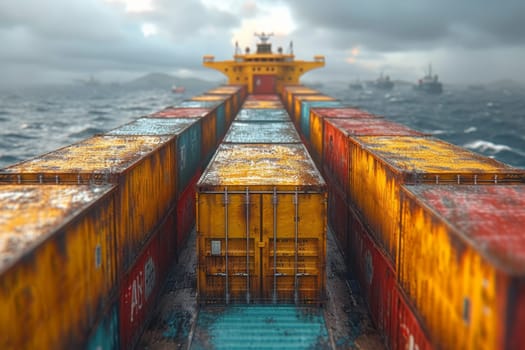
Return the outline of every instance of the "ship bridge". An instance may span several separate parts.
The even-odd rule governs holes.
[[[300,77],[305,73],[311,70],[325,66],[325,57],[321,55],[314,56],[313,61],[308,61],[296,60],[293,51],[293,44],[290,42],[288,53],[284,53],[282,47],[278,48],[276,54],[272,50],[272,45],[269,40],[273,33],[263,33],[254,33],[259,39],[255,53],[251,53],[248,46],[243,53],[239,47],[238,43],[236,43],[233,60],[219,61],[215,61],[214,56],[208,55],[203,56],[203,65],[216,70],[222,73],[228,77],[228,84],[242,84],[247,86],[248,93],[253,94],[271,94],[281,92],[283,84],[299,84]]]

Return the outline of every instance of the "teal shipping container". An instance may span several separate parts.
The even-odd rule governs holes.
[[[290,117],[285,109],[280,109],[256,108],[254,109],[250,108],[245,109],[241,109],[234,121],[244,121],[257,122],[261,121],[268,122],[284,122],[291,121]]]
[[[116,136],[162,136],[166,135],[176,137],[176,141],[177,157],[176,161],[177,167],[177,197],[181,194],[190,182],[191,179],[201,166],[203,160],[201,151],[202,137],[202,129],[200,119],[192,118],[186,118],[180,119],[174,118],[170,119],[162,118],[140,118],[134,121],[107,132],[107,135]]]
[[[301,105],[300,126],[303,137],[310,143],[310,112],[312,108],[331,108],[344,107],[340,101],[302,101]]]

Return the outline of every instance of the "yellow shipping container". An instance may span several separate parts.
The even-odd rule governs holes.
[[[305,95],[309,94],[312,95],[317,95],[321,93],[316,90],[300,85],[296,85],[292,86],[284,86],[282,93],[282,100],[285,104],[285,107],[291,115],[293,107],[293,99],[294,95],[304,94]]]
[[[302,304],[323,302],[325,295],[326,231],[326,185],[302,144],[258,144],[252,145],[238,144],[230,145],[226,144],[220,146],[212,161],[197,184],[197,227],[198,285],[199,301],[204,303],[255,302],[293,302]]]
[[[456,186],[417,185],[403,186],[402,193],[401,233],[398,277],[401,285],[423,318],[433,342],[441,349],[518,349],[523,347],[525,336],[523,332],[525,317],[525,267],[523,226],[525,222],[525,186],[476,186],[472,185]]]
[[[233,102],[233,97],[231,94],[219,95],[211,94],[209,95],[202,95],[196,96],[191,98],[191,100],[196,101],[220,101],[224,104],[225,112],[225,119],[226,125],[230,125],[234,117],[234,112],[235,108]]]
[[[0,193],[0,349],[71,349],[83,347],[90,330],[111,305],[117,291],[117,283],[114,208],[115,186],[59,185],[1,185]]]
[[[166,136],[96,136],[6,168],[0,176],[0,182],[19,183],[69,183],[78,184],[101,183],[113,183],[119,185],[117,197],[117,228],[119,251],[119,273],[123,273],[130,266],[150,234],[166,213],[175,203],[177,194],[176,137]]]
[[[349,137],[349,203],[358,210],[367,226],[372,229],[372,233],[395,263],[398,248],[400,207],[399,193],[401,184],[433,183],[444,184],[456,183],[469,184],[524,182],[524,172],[506,165],[502,163],[432,137],[402,136],[363,136],[359,137]]]
[[[245,100],[242,106],[242,108],[251,109],[283,109],[283,105],[281,101],[271,100]]]
[[[309,95],[303,95],[299,94],[293,96],[293,110],[292,119],[296,125],[300,125],[301,116],[302,112],[302,102],[311,101],[336,101],[336,99],[332,97],[322,94],[313,95],[307,94]]]

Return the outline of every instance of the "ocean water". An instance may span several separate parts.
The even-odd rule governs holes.
[[[525,168],[525,90],[515,89],[471,89],[446,85],[442,95],[428,95],[415,91],[409,86],[396,86],[392,91],[378,91],[365,89],[361,91],[352,90],[341,84],[326,84],[317,89],[340,100],[347,105],[358,107],[406,125],[414,129],[432,134],[441,139],[496,159],[516,167]],[[106,131],[145,115],[176,104],[182,100],[204,92],[188,90],[185,94],[174,94],[167,89],[135,90],[137,89],[74,87],[0,92],[0,168],[28,159]]]

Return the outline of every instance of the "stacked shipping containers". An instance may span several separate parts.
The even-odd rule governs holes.
[[[520,195],[524,185],[511,186],[525,182],[525,172],[427,136],[405,127],[347,107],[315,108],[310,109],[310,138],[314,157],[323,170],[329,189],[329,222],[351,267],[355,271],[365,292],[374,321],[384,334],[387,345],[394,349],[410,347],[427,348],[519,348],[524,340],[517,330],[525,317],[523,280],[525,273],[518,267],[523,248],[519,231],[525,222]],[[305,96],[294,96],[294,88],[284,92],[283,99],[296,102],[288,108],[303,119]],[[307,99],[315,102],[316,96],[310,95]],[[302,131],[299,120],[295,120],[297,128]],[[504,238],[500,238],[500,231],[506,232]],[[498,227],[488,224],[497,221]],[[324,142],[318,142],[320,133]]]

